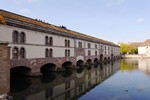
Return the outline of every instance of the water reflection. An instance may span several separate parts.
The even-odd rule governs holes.
[[[129,59],[131,60],[122,60],[120,66],[120,70],[123,71],[134,71],[139,70],[144,72],[149,75],[150,75],[150,59],[142,59],[138,60],[134,59]]]
[[[120,71],[119,71],[110,77],[111,73],[110,71],[111,71],[113,67],[108,67],[114,65],[114,63],[108,64],[108,63],[103,65],[103,71],[99,73],[102,74],[101,77],[102,80],[108,78],[105,76],[107,76],[110,78],[99,84],[94,88],[79,98],[79,100],[150,100],[150,64],[150,60],[149,59],[137,60],[129,59],[131,60],[121,60],[120,65]],[[89,84],[91,84],[90,82]]]
[[[10,94],[13,98],[15,100],[65,100],[76,99],[81,96],[85,94],[88,91],[93,88],[97,85],[104,81],[105,79],[109,77],[114,73],[119,70],[120,65],[120,61],[118,60],[119,61],[115,61],[103,64],[99,64],[88,66],[86,66],[76,70],[69,70],[66,72],[59,73],[53,72],[46,74],[41,77],[37,77],[31,78],[24,77],[19,78],[17,77],[13,77],[11,81],[11,89]]]

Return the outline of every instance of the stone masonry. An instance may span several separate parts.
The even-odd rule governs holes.
[[[10,84],[10,71],[9,56],[9,48],[6,46],[9,44],[5,43],[0,43],[0,95],[5,94],[7,94],[9,92]]]

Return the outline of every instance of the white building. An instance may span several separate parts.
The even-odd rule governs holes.
[[[120,56],[120,47],[117,45],[111,42],[100,39],[93,37],[77,32],[70,30],[63,26],[57,26],[47,23],[40,21],[36,19],[29,18],[9,12],[8,11],[0,10],[0,42],[8,42],[8,47],[10,47],[10,52],[11,67],[14,68],[23,67],[21,66],[26,67],[30,69],[32,73],[40,72],[40,70],[44,70],[47,65],[52,66],[50,67],[56,70],[56,69],[64,66],[77,65],[82,62],[91,61],[108,60],[116,58]]]
[[[138,47],[138,54],[141,55],[150,56],[150,39],[146,40],[145,42],[141,43],[140,44]]]

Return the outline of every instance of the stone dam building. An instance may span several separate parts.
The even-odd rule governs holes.
[[[54,71],[59,70],[62,68],[72,68],[84,64],[82,63],[90,62],[94,62],[112,60],[118,58],[120,55],[120,47],[117,45],[111,42],[94,37],[81,33],[70,30],[63,26],[57,26],[35,19],[30,18],[20,15],[9,12],[8,11],[0,10],[0,71],[1,75],[0,78],[4,79],[3,81],[4,83],[8,81],[10,72],[11,73],[27,75],[38,75],[45,72],[50,71]]]

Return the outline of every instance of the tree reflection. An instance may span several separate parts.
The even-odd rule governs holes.
[[[123,71],[131,71],[139,69],[138,68],[138,61],[136,60],[129,60],[131,61],[127,60],[122,60],[120,66],[120,70]]]

